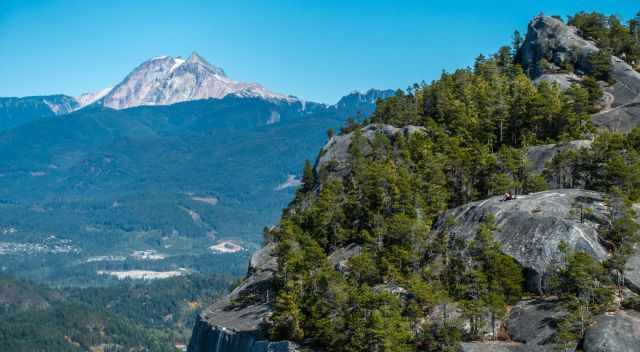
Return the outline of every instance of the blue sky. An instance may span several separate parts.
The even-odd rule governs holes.
[[[542,11],[546,14],[568,15],[583,10],[617,14],[628,19],[640,10],[638,0],[620,1],[605,0],[593,1],[540,0],[536,1],[453,1],[333,1],[240,1],[141,0],[135,1],[77,0],[0,0],[0,96],[21,96],[61,93],[73,95],[114,85],[142,61],[158,55],[187,56],[195,50],[213,64],[222,67],[233,79],[258,82],[273,90],[310,100],[333,103],[352,90],[373,88],[405,88],[414,82],[435,80],[442,71],[470,65],[479,53],[489,54],[504,44],[508,44],[515,29],[524,31],[530,18]]]

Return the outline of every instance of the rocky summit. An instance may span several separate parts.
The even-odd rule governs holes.
[[[589,58],[600,51],[594,42],[583,38],[577,28],[566,24],[557,18],[545,16],[537,16],[529,24],[527,34],[518,54],[525,71],[538,82],[544,81],[557,84],[564,89],[568,88],[574,83],[580,82],[586,73],[592,69]],[[640,124],[640,74],[630,65],[619,57],[611,56],[609,70],[610,82],[600,82],[604,87],[603,110],[593,116],[593,123],[598,127],[612,131],[627,132]],[[540,61],[547,62],[546,67],[541,67]]]
[[[125,79],[98,101],[104,106],[116,109],[121,109],[143,105],[167,105],[186,101],[202,99],[219,99],[229,95],[285,101],[296,101],[297,99],[270,91],[256,83],[247,83],[235,81],[228,77],[222,69],[210,64],[198,54],[194,52],[186,59],[178,57],[162,56],[153,58],[143,63],[131,72]]]

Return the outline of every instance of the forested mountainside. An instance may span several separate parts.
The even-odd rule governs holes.
[[[78,103],[74,98],[63,95],[54,95],[50,96],[39,96],[20,98],[0,97],[0,131],[7,130],[36,120],[70,113],[78,107]]]
[[[568,24],[555,17],[538,16],[531,21],[526,36],[514,35],[514,46],[506,46],[490,57],[479,56],[473,67],[443,74],[439,79],[378,102],[375,113],[361,124],[348,124],[321,149],[315,165],[305,164],[303,184],[277,226],[265,233],[265,247],[252,257],[246,280],[228,296],[211,306],[198,317],[188,351],[461,351],[637,351],[640,344],[640,262],[638,213],[640,198],[640,134],[637,105],[640,98],[640,75],[638,71],[638,22],[622,23],[618,18],[583,12],[569,18]]]
[[[145,283],[126,282],[106,288],[72,288],[56,289],[7,277],[0,277],[0,313],[2,317],[0,324],[0,345],[3,351],[23,352],[42,351],[177,351],[186,344],[197,311],[223,293],[232,282],[231,276],[219,275],[192,275]]]
[[[326,129],[338,127],[357,111],[362,111],[361,120],[374,108],[376,95],[372,92],[370,101],[365,94],[356,94],[338,107],[308,102],[286,102],[231,96],[220,99],[198,100],[166,106],[153,106],[119,110],[93,106],[66,115],[43,119],[0,133],[0,239],[0,263],[5,273],[54,284],[77,285],[103,284],[113,277],[110,273],[135,269],[171,272],[181,269],[242,275],[248,252],[259,246],[263,227],[275,223],[282,208],[289,202],[300,179],[296,173],[326,140]],[[376,91],[382,97],[392,92]]]

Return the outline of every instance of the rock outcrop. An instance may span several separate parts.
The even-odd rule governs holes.
[[[566,314],[559,301],[551,300],[535,299],[522,301],[515,305],[510,312],[506,325],[509,336],[514,341],[522,343],[524,347],[532,351],[553,351],[555,348],[554,341],[557,325]]]
[[[592,140],[577,140],[564,143],[532,146],[527,149],[527,158],[530,163],[529,165],[532,171],[539,174],[543,171],[547,162],[552,160],[557,155],[568,150],[578,150],[584,148],[590,148],[592,144]]]
[[[567,25],[554,17],[538,16],[530,22],[527,34],[518,54],[519,59],[526,72],[538,82],[545,81],[558,84],[561,88],[566,89],[572,84],[580,81],[582,75],[590,71],[589,57],[601,50],[594,43],[581,37],[577,28]],[[612,56],[609,74],[614,84],[601,83],[605,86],[604,110],[593,116],[593,122],[598,128],[619,132],[627,132],[640,125],[640,74],[622,59]],[[541,60],[546,61],[548,67],[540,67]],[[567,72],[575,69],[575,73]]]
[[[460,352],[528,352],[522,345],[518,343],[504,342],[466,342],[460,344]]]
[[[628,132],[634,128],[640,126],[640,74],[620,58],[612,57],[610,75],[614,79],[615,83],[605,89],[605,94],[614,98],[611,101],[610,107],[593,116],[593,121],[595,125],[601,128],[616,132]]]
[[[557,263],[561,256],[558,246],[563,241],[573,250],[585,252],[601,261],[607,258],[608,253],[599,242],[597,230],[598,225],[605,222],[606,208],[603,202],[603,197],[600,193],[573,189],[565,189],[522,195],[511,201],[502,201],[500,197],[494,197],[481,201],[473,202],[447,212],[439,218],[435,226],[435,231],[443,230],[447,219],[452,217],[455,223],[449,230],[450,235],[469,240],[474,238],[482,221],[491,213],[495,216],[498,227],[493,236],[501,244],[503,252],[512,257],[525,269],[528,289],[537,292],[544,290],[548,269]],[[580,211],[583,207],[590,209],[590,214],[581,218]]]
[[[335,268],[335,269],[343,274],[349,274],[350,270],[348,263],[350,259],[361,254],[363,249],[361,245],[355,244],[351,244],[345,247],[339,248],[329,255],[328,259],[332,264]]]
[[[632,311],[620,311],[612,315],[606,314],[598,317],[595,324],[586,330],[583,345],[584,352],[631,352],[640,351],[640,313]]]
[[[519,58],[526,72],[536,78],[547,72],[541,72],[538,64],[541,60],[545,60],[556,69],[565,68],[570,66],[580,70],[586,71],[588,68],[588,58],[599,50],[593,42],[586,40],[579,35],[577,28],[567,25],[560,20],[552,17],[542,16],[536,16],[529,24],[527,33],[522,46],[519,51]]]
[[[636,249],[636,252],[627,260],[625,272],[625,285],[630,289],[636,293],[640,293],[640,249]]]
[[[350,152],[350,146],[354,136],[354,132],[335,136],[334,135],[322,149],[316,164],[316,172],[320,175],[325,175],[329,174],[338,177],[344,177],[350,173],[351,168],[352,156]],[[372,124],[361,128],[362,136],[371,142],[377,133],[382,133],[391,140],[395,139],[397,135],[402,134],[406,136],[425,131],[423,127],[409,126],[398,128],[390,125],[380,124]],[[366,145],[363,152],[366,156],[371,150]]]
[[[299,350],[297,344],[287,341],[272,342],[265,339],[264,324],[271,314],[272,288],[272,281],[277,269],[277,259],[275,255],[276,244],[271,243],[258,251],[252,256],[247,278],[226,297],[211,306],[198,316],[188,348],[188,352],[293,352]]]

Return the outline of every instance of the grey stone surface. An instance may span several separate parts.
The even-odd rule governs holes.
[[[565,143],[557,144],[540,145],[527,148],[527,157],[530,163],[530,166],[532,170],[539,174],[544,170],[545,164],[558,154],[570,149],[577,150],[583,148],[590,148],[592,144],[592,140],[576,140]]]
[[[347,134],[334,136],[328,142],[322,149],[316,165],[316,172],[321,175],[328,173],[334,176],[343,177],[350,173],[352,157],[349,151],[353,136],[353,132]],[[406,136],[424,131],[424,127],[409,126],[398,128],[390,125],[380,124],[373,124],[365,126],[361,129],[363,137],[371,142],[377,133],[381,133],[393,140],[400,132]],[[366,145],[363,151],[366,155],[370,150]]]
[[[634,102],[612,109],[603,111],[596,114],[591,118],[595,126],[602,129],[614,132],[622,132],[624,133],[629,132],[633,129],[640,126],[640,102]]]
[[[362,253],[362,246],[355,244],[351,244],[349,245],[338,249],[333,252],[328,258],[329,260],[339,272],[345,274],[349,273],[348,260]]]
[[[553,346],[553,340],[559,321],[566,313],[559,302],[552,300],[535,299],[533,300],[525,300],[518,303],[512,308],[506,323],[507,330],[512,340],[526,344],[528,348],[547,348],[551,349]]]
[[[633,291],[640,294],[640,249],[636,249],[635,253],[629,258],[626,264],[625,273],[625,285]]]
[[[622,60],[616,57],[612,57],[612,68],[609,75],[616,81],[613,85],[606,88],[605,94],[613,97],[610,107],[593,116],[593,122],[597,127],[611,131],[618,132],[629,132],[634,128],[640,126],[640,73],[634,70],[626,63]]]
[[[467,342],[465,343],[461,343],[460,352],[527,352],[522,345],[518,343],[502,342]]]
[[[584,352],[635,352],[640,351],[640,313],[632,311],[620,311],[613,315],[602,315],[597,318],[595,324],[587,329],[585,335],[583,343]]]
[[[563,67],[568,64],[574,66],[575,68],[585,70],[587,66],[588,57],[599,50],[593,42],[586,40],[579,35],[576,28],[565,24],[561,21],[555,18],[543,16],[536,16],[529,24],[527,34],[519,53],[524,69],[536,78],[546,72],[536,72],[537,68],[537,64],[542,58],[559,67]]]
[[[547,82],[552,84],[556,84],[563,90],[569,89],[573,84],[578,83],[582,80],[582,78],[572,73],[545,73],[533,81],[536,85],[542,82]]]
[[[544,289],[547,270],[562,258],[558,247],[562,240],[566,242],[570,249],[585,252],[602,262],[607,256],[607,251],[599,244],[597,229],[599,223],[604,223],[606,210],[601,193],[572,189],[563,189],[518,196],[515,200],[503,202],[501,197],[494,197],[481,201],[473,202],[447,212],[439,218],[434,227],[436,231],[443,230],[447,218],[452,217],[456,223],[450,230],[450,235],[469,240],[474,238],[480,225],[487,215],[491,214],[495,216],[498,228],[492,236],[501,244],[503,252],[512,257],[525,269],[528,290],[536,292]],[[578,207],[591,208],[592,214],[581,222]]]
[[[526,72],[531,76],[536,78],[536,82],[546,81],[559,84],[561,88],[565,89],[582,78],[579,75],[589,71],[588,57],[600,50],[593,42],[586,40],[580,36],[576,28],[565,24],[561,21],[552,17],[538,16],[530,22],[527,34],[519,53],[520,59]],[[605,87],[605,96],[603,100],[603,111],[593,116],[593,122],[598,128],[619,132],[628,132],[633,128],[640,125],[640,74],[622,59],[612,56],[610,75],[614,83]],[[540,72],[537,64],[543,58],[553,65],[550,69]],[[571,73],[561,72],[560,68],[569,67],[574,67],[578,75]]]
[[[188,348],[189,352],[249,352],[284,351],[281,345],[271,345],[267,342],[261,343],[265,338],[262,327],[264,323],[271,315],[272,285],[272,280],[277,269],[277,259],[275,255],[276,245],[272,243],[267,245],[253,255],[250,262],[247,278],[227,296],[206,309],[198,316]]]

